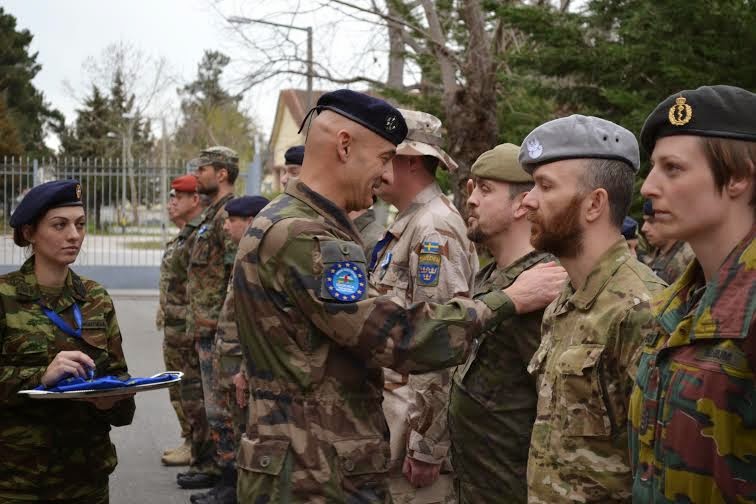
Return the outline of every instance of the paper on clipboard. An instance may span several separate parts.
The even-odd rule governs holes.
[[[171,379],[161,382],[148,384],[129,386],[116,387],[108,389],[87,390],[83,390],[60,392],[55,392],[47,390],[40,390],[32,389],[19,391],[18,394],[22,394],[27,396],[32,399],[42,399],[46,400],[59,399],[94,398],[115,396],[132,394],[145,391],[166,388],[176,384],[183,378],[183,373],[176,371],[169,371],[154,375],[150,378],[154,378],[164,375],[171,375]]]

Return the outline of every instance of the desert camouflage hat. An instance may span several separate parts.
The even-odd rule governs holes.
[[[436,116],[423,112],[399,109],[406,122],[408,129],[407,137],[397,148],[397,155],[414,156],[428,155],[437,158],[448,171],[456,171],[458,164],[440,147],[443,142],[442,129],[442,122]]]
[[[215,163],[220,163],[229,166],[237,166],[239,161],[239,156],[233,149],[223,146],[212,146],[200,151],[200,155],[189,163],[191,167],[195,168]]]

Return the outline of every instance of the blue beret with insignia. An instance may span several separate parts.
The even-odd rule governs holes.
[[[286,165],[302,165],[304,157],[305,147],[304,145],[300,145],[291,147],[285,152],[284,156]]]
[[[31,224],[35,222],[50,209],[65,206],[83,206],[81,199],[82,191],[80,181],[73,180],[60,180],[44,183],[34,187],[27,192],[10,218],[9,225],[13,228],[18,228],[25,224]]]
[[[361,93],[345,89],[341,89],[321,95],[316,105],[307,115],[302,123],[302,128],[313,110],[319,113],[325,110],[330,110],[361,125],[387,140],[396,146],[403,142],[408,132],[408,127],[401,113],[394,107],[384,100]]]
[[[257,215],[270,201],[266,198],[262,196],[243,196],[232,199],[225,205],[225,209],[229,216],[253,217]]]
[[[629,217],[625,217],[622,224],[621,233],[625,238],[627,240],[635,239],[637,236],[638,223],[633,218]]]
[[[756,111],[756,94],[738,87],[723,85],[703,86],[693,90],[685,90],[672,94],[659,104],[646,120],[640,134],[641,144],[644,150],[650,155],[658,138],[674,135],[687,135],[726,138],[756,142],[756,123],[753,119],[753,111]]]

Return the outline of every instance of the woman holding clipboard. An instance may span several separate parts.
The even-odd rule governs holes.
[[[68,266],[76,260],[85,236],[86,218],[81,197],[81,186],[76,180],[58,180],[39,185],[29,191],[10,218],[15,245],[31,248],[31,255],[19,270],[0,276],[0,504],[35,501],[85,504],[108,503],[108,479],[117,462],[115,449],[109,438],[110,427],[131,424],[135,409],[133,394],[84,400],[41,401],[18,395],[18,391],[39,386],[51,387],[66,377],[92,378],[105,375],[128,376],[120,332],[111,298],[99,283],[77,276]]]

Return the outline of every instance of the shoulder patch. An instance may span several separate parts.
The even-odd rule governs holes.
[[[439,253],[420,253],[418,259],[417,280],[418,286],[429,287],[438,286],[441,267],[442,257]],[[422,246],[425,247],[425,242]]]

